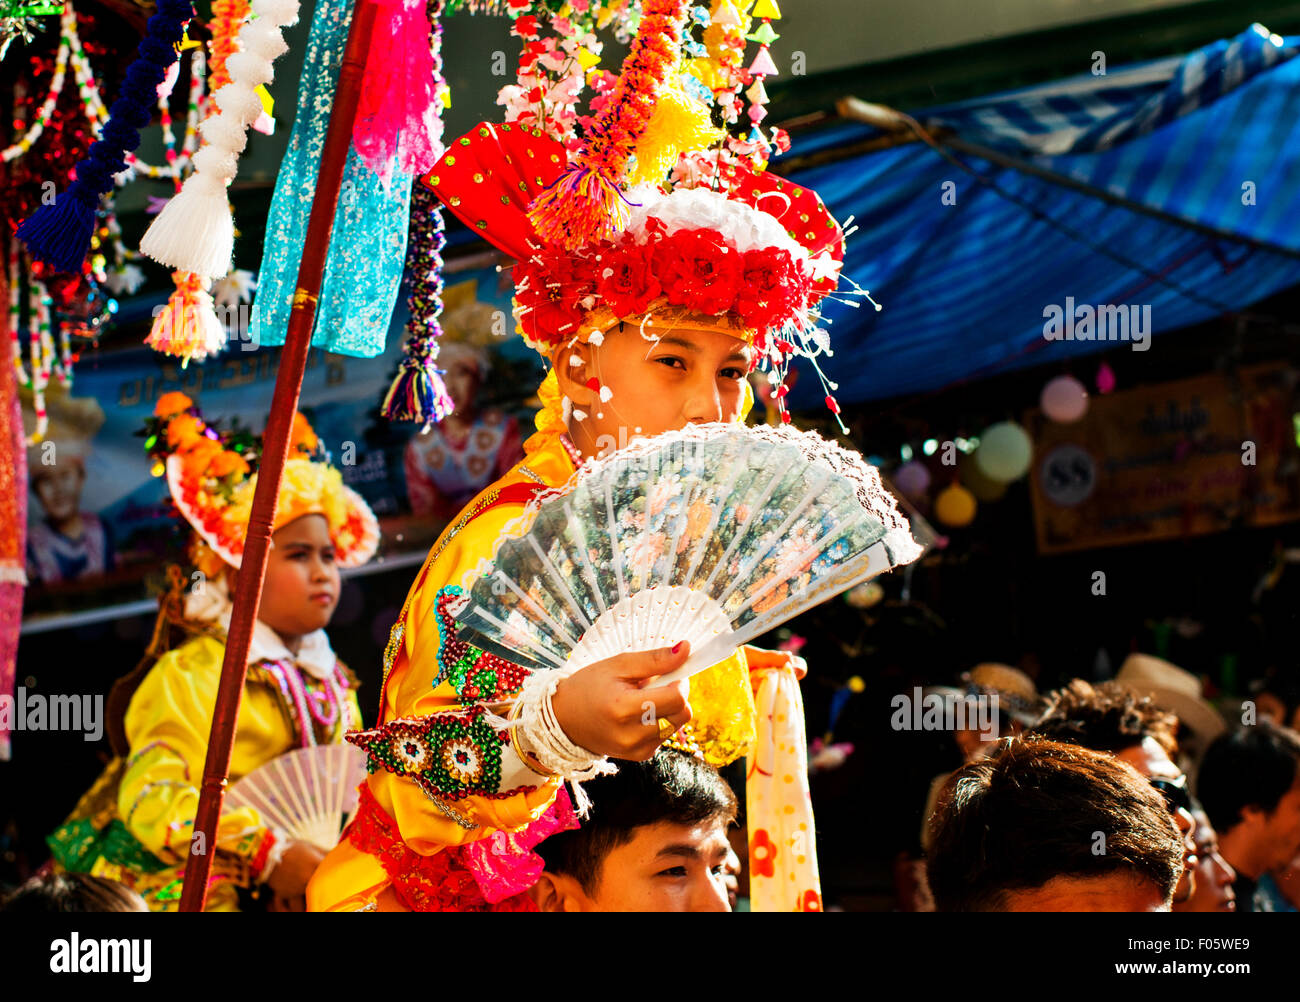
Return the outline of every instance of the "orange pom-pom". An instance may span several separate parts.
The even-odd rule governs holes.
[[[223,447],[216,441],[205,436],[201,437],[181,453],[182,465],[185,475],[190,478],[196,478],[205,475],[211,462],[224,452]]]
[[[188,448],[204,437],[202,423],[192,415],[182,413],[169,423],[167,430],[167,439],[169,447],[175,450]]]
[[[189,410],[193,405],[193,401],[184,393],[176,391],[163,394],[156,403],[154,411],[154,416],[161,419],[165,419]]]
[[[311,425],[301,412],[296,412],[290,434],[289,445],[290,453],[299,450],[309,454],[315,452],[318,447],[319,441]]]
[[[251,469],[248,464],[239,454],[229,450],[224,450],[214,457],[208,465],[206,471],[208,475],[219,478],[228,476],[232,474],[247,475]]]

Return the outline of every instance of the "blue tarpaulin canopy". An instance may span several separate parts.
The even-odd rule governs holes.
[[[870,400],[934,389],[1006,371],[1116,347],[1114,341],[1048,340],[1044,334],[1051,308],[1118,306],[1150,307],[1150,350],[1168,350],[1177,342],[1170,332],[1240,309],[1300,282],[1300,58],[1300,37],[1281,38],[1256,25],[1240,35],[1183,55],[913,113],[942,145],[945,130],[958,141],[943,154],[920,141],[792,173],[792,179],[817,190],[838,220],[853,219],[844,272],[882,303],[882,311],[833,303],[826,310],[836,354],[823,364],[841,402]],[[878,134],[870,125],[836,125],[795,143],[799,155],[859,142]],[[820,394],[813,379],[804,379],[791,394],[793,406],[814,406]],[[971,152],[973,143],[1041,171],[1037,174]],[[1103,192],[1133,204],[1115,204]]]

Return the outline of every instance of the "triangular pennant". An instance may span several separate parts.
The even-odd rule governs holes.
[[[780,37],[772,28],[769,23],[763,22],[757,30],[746,36],[747,40],[754,41],[767,45]]]
[[[742,24],[741,16],[735,7],[728,0],[724,0],[712,17],[712,24],[727,27],[736,27]]]
[[[775,0],[758,0],[750,14],[753,18],[779,20],[782,16]]]
[[[769,53],[767,46],[761,46],[750,68],[750,73],[756,76],[778,75],[778,70]]]

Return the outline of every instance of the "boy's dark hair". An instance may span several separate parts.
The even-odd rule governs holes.
[[[554,834],[535,847],[548,872],[572,876],[589,896],[598,890],[605,857],[612,850],[633,840],[635,828],[662,822],[690,826],[719,817],[729,824],[736,818],[737,802],[734,793],[716,769],[686,753],[662,748],[646,762],[618,762],[618,773],[590,780],[583,785],[594,805],[579,829]]]
[[[1109,755],[1078,746],[1039,739],[1007,738],[986,758],[961,768],[947,781],[932,819],[927,875],[938,911],[995,911],[1007,908],[1006,892],[1038,888],[1057,876],[1096,877],[1121,871],[1156,884],[1167,902],[1183,870],[1183,849],[1177,828],[1160,793],[1130,767]],[[1098,832],[1105,836],[1104,852],[1098,852]]]
[[[1220,736],[1206,750],[1198,772],[1197,793],[1213,825],[1220,834],[1226,834],[1240,822],[1242,808],[1255,807],[1267,812],[1273,811],[1281,798],[1293,787],[1300,762],[1300,734],[1262,719],[1258,724]]]
[[[33,877],[7,897],[0,906],[0,912],[17,914],[113,912],[145,911],[145,902],[136,891],[117,881],[81,873],[63,872]]]
[[[1151,737],[1173,758],[1177,753],[1176,733],[1178,724],[1177,716],[1159,707],[1148,697],[1141,697],[1118,683],[1111,681],[1094,686],[1081,679],[1073,679],[1066,686],[1047,694],[1045,713],[1032,728],[1031,733],[1051,741],[1078,745],[1098,751],[1117,753],[1141,744],[1144,738]]]

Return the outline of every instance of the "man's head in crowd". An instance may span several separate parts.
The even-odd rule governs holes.
[[[9,895],[0,906],[0,912],[19,914],[112,912],[148,912],[144,899],[135,891],[116,881],[101,877],[78,873],[51,873],[31,878]]]
[[[1053,741],[1076,744],[1096,751],[1109,753],[1133,767],[1164,795],[1169,810],[1181,832],[1184,846],[1184,870],[1174,894],[1174,902],[1188,901],[1195,892],[1196,864],[1193,817],[1186,777],[1175,763],[1177,717],[1112,681],[1095,686],[1077,678],[1064,687],[1048,694],[1046,712],[1031,732]]]
[[[1174,903],[1173,911],[1181,912],[1235,911],[1236,897],[1233,883],[1237,874],[1220,853],[1217,834],[1201,804],[1193,799],[1191,812],[1195,822],[1194,837],[1197,858],[1195,888],[1193,895],[1187,901]]]
[[[1038,739],[1005,738],[988,758],[965,765],[948,780],[932,820],[927,876],[938,911],[1167,911],[1182,870],[1183,854],[1179,832],[1160,794],[1129,766],[1108,755],[1081,747]]]
[[[1300,734],[1264,721],[1218,738],[1207,751],[1198,774],[1198,793],[1208,815],[1217,830],[1224,855],[1240,873],[1255,881],[1266,871],[1286,866],[1300,851]]]
[[[735,818],[738,804],[729,786],[714,768],[684,753],[663,749],[647,762],[620,762],[618,773],[589,781],[584,786],[594,805],[579,829],[558,833],[539,844],[536,850],[545,861],[545,870],[532,892],[540,911],[729,911],[726,872],[730,848],[726,831]]]

